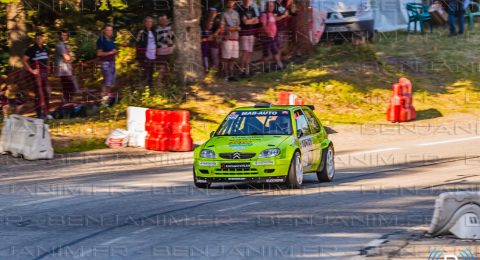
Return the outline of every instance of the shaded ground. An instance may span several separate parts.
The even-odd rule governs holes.
[[[408,34],[403,31],[377,35],[373,44],[357,45],[346,43],[339,45],[323,43],[316,47],[310,54],[295,58],[284,71],[259,74],[251,78],[232,83],[209,77],[202,83],[192,86],[184,94],[179,90],[169,91],[178,95],[157,95],[153,92],[139,93],[131,100],[111,109],[102,109],[99,115],[93,118],[74,120],[60,120],[53,123],[62,126],[60,133],[54,133],[54,141],[57,147],[64,147],[63,152],[88,150],[96,146],[101,148],[103,140],[111,129],[125,126],[125,109],[127,104],[132,104],[163,109],[187,109],[191,112],[192,134],[195,142],[207,139],[210,132],[214,130],[231,108],[263,102],[276,103],[278,92],[282,90],[291,91],[304,99],[306,103],[315,105],[317,114],[325,125],[345,124],[361,124],[367,122],[385,122],[385,112],[391,97],[391,85],[404,75],[413,81],[414,93],[414,105],[418,112],[418,120],[436,120],[444,118],[448,121],[461,120],[464,116],[480,114],[480,64],[475,60],[480,54],[480,49],[471,47],[480,44],[480,34],[476,30],[460,37],[447,38],[447,31],[439,28],[432,34]],[[75,129],[86,134],[74,135],[62,131],[67,128]]]

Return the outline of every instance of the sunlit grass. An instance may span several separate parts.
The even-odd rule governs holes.
[[[480,64],[477,60],[480,55],[480,33],[468,32],[465,36],[449,38],[446,30],[436,29],[433,34],[408,34],[404,32],[387,33],[378,35],[374,43],[357,46],[347,43],[338,45],[320,43],[302,62],[291,63],[284,71],[263,73],[237,83],[227,83],[210,73],[203,83],[191,87],[186,102],[165,99],[152,93],[143,95],[139,99],[144,106],[162,109],[186,109],[191,111],[192,137],[196,143],[208,139],[210,132],[215,130],[228,112],[236,107],[251,105],[258,102],[267,102],[275,104],[279,90],[290,91],[305,99],[306,103],[315,105],[317,114],[326,125],[345,124],[361,124],[367,122],[385,122],[385,113],[392,94],[391,86],[402,76],[406,76],[413,82],[414,96],[414,105],[418,112],[419,119],[431,119],[461,113],[480,115]],[[66,152],[83,151],[105,147],[104,140],[112,129],[126,127],[124,110],[127,106],[123,104],[102,117],[94,119],[56,121],[63,123],[62,128],[52,126],[52,134],[56,152]]]

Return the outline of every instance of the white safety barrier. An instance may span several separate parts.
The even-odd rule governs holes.
[[[9,118],[6,118],[3,123],[2,131],[0,137],[0,153],[7,153],[7,144],[8,144],[11,137],[10,126],[10,122],[11,122]]]
[[[480,239],[480,192],[449,192],[443,193],[436,200],[434,213],[429,231],[433,236],[452,234],[461,239]]]
[[[146,118],[146,114],[147,108],[137,107],[127,107],[127,127],[129,134],[129,141],[128,146],[137,147],[145,147],[145,139],[148,133],[145,130]]]
[[[21,156],[25,159],[29,160],[48,159],[52,159],[54,155],[48,124],[47,126],[42,119],[38,119],[16,115],[10,115],[3,126],[1,140],[1,152],[9,152],[16,157]]]

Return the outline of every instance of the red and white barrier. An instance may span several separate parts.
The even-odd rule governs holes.
[[[190,112],[185,110],[179,110],[175,111],[150,109],[138,107],[127,107],[127,121],[129,141],[129,146],[138,147],[144,147],[149,150],[166,151],[189,151],[193,150],[193,141],[191,137]]]
[[[300,98],[295,94],[290,92],[282,91],[280,91],[278,95],[278,105],[304,105],[305,103],[304,99]]]
[[[140,147],[145,148],[145,140],[148,133],[145,126],[146,124],[146,114],[147,108],[137,107],[127,107],[127,129],[129,133],[129,139],[128,146],[135,147]]]
[[[386,113],[387,121],[394,122],[404,122],[414,120],[416,119],[416,111],[413,106],[413,102],[412,85],[411,81],[406,78],[400,78],[398,83],[392,84],[393,95],[391,99]]]

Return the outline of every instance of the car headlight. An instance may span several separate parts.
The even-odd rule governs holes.
[[[216,157],[214,152],[212,150],[204,149],[200,152],[200,157],[203,158],[209,158],[211,159]]]
[[[274,148],[270,149],[267,149],[263,151],[259,154],[259,158],[267,158],[277,156],[280,154],[280,149],[278,148]]]

